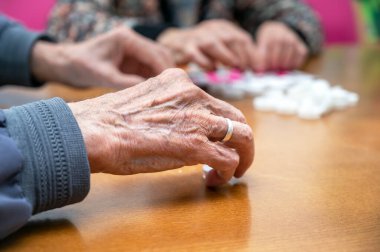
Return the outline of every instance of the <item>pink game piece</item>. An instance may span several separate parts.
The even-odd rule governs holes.
[[[230,82],[236,81],[241,79],[242,78],[242,74],[241,71],[240,71],[237,69],[232,69],[229,74],[229,78],[228,78]]]
[[[217,73],[214,71],[210,72],[209,72],[206,74],[208,82],[211,84],[220,84],[221,80]]]
[[[289,71],[283,70],[279,70],[281,71],[277,71],[276,74],[279,76],[283,76],[289,73],[287,72]]]

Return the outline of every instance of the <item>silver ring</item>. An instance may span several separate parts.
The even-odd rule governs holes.
[[[227,131],[225,136],[222,140],[223,143],[227,142],[231,139],[233,134],[233,130],[234,130],[232,121],[228,118],[225,118],[227,122]]]

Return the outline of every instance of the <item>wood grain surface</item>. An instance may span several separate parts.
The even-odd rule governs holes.
[[[7,251],[211,251],[380,251],[380,47],[338,47],[327,49],[321,56],[311,61],[304,69],[360,94],[361,99],[357,107],[332,113],[317,121],[305,121],[294,117],[258,112],[254,110],[250,99],[230,102],[243,111],[254,131],[256,147],[255,161],[248,173],[241,179],[228,186],[212,190],[205,188],[200,166],[183,168],[157,174],[148,174],[122,177],[100,174],[92,176],[92,188],[87,198],[81,203],[37,215],[21,230],[0,243],[0,250]],[[37,99],[60,96],[69,101],[94,97],[110,90],[102,89],[80,90],[56,84],[50,84],[36,91],[9,87],[0,89],[0,103],[4,107]]]

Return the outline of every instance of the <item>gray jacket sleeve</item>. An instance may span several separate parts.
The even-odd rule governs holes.
[[[33,79],[30,68],[30,57],[33,46],[36,41],[42,39],[42,40],[51,41],[52,39],[45,35],[29,32],[17,23],[9,20],[5,17],[0,15],[0,85],[9,84],[31,86],[39,86],[43,83]]]
[[[8,110],[0,111],[0,240],[25,225],[32,214],[75,203],[84,199],[89,190],[90,171],[84,141],[77,123],[70,110],[63,100],[56,98],[50,100],[37,102],[22,106],[12,108]]]

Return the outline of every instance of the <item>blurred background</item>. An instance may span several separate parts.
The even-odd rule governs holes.
[[[339,44],[359,44],[377,43],[380,38],[380,0],[302,0],[311,6],[320,18],[325,34],[325,42],[327,46]],[[40,0],[36,1],[26,0],[0,0],[0,12],[19,21],[32,30],[41,31],[45,29],[50,11],[56,0]]]

